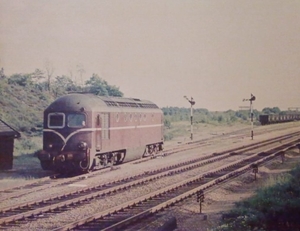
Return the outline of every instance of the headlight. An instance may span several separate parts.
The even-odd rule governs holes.
[[[78,148],[81,150],[86,150],[87,148],[87,143],[85,142],[81,142],[78,144]]]
[[[71,160],[69,159],[73,159],[73,154],[71,153],[69,153],[66,155],[67,159]]]

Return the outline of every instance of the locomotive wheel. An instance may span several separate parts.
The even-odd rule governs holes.
[[[79,164],[81,170],[86,171],[87,170],[89,166],[88,167],[89,162],[88,164],[87,160],[83,160],[85,161],[80,161]]]
[[[144,151],[143,155],[141,156],[143,157],[147,157],[149,155],[147,151],[147,147]]]
[[[154,146],[150,145],[152,146],[149,146],[148,152],[151,156],[153,154],[154,150]]]
[[[154,146],[154,154],[158,154],[159,150],[158,146]]]
[[[115,161],[115,165],[119,165],[119,164],[123,163],[123,162],[125,158],[125,153],[121,152],[123,153],[118,153],[115,158],[116,158]]]
[[[151,156],[151,155],[153,151],[154,150],[150,147],[152,146],[146,146],[146,148],[145,149],[142,157],[147,157]]]
[[[41,166],[43,170],[52,170],[53,168],[52,161],[50,160],[51,161],[48,160],[46,161],[41,161]]]

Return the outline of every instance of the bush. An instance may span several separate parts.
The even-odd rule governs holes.
[[[164,120],[164,127],[170,129],[171,127],[171,123],[170,119],[166,118]]]
[[[8,84],[14,84],[19,85],[24,87],[25,86],[32,84],[31,77],[31,75],[29,74],[15,74],[11,76],[8,80]]]
[[[16,155],[20,155],[22,154],[35,152],[36,150],[40,148],[31,138],[20,138],[15,140],[14,150],[14,154]]]
[[[248,199],[236,204],[236,208],[225,215],[225,217],[230,217],[224,221],[224,223],[214,230],[220,231],[231,230],[296,230],[300,225],[299,215],[300,213],[300,168],[299,166],[290,172],[290,176],[284,178],[280,181],[270,187],[263,188],[257,191],[256,195]]]

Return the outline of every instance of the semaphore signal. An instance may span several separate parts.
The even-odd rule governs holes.
[[[243,99],[243,101],[250,101],[250,111],[251,115],[250,113],[251,117],[251,135],[252,141],[254,136],[253,127],[253,107],[252,102],[256,100],[256,98],[251,92],[251,96],[250,99]]]
[[[191,105],[190,111],[191,115],[191,138],[190,136],[191,140],[193,140],[193,106],[195,103],[195,102],[192,97],[191,97],[190,101],[187,97],[188,96],[184,96],[184,98],[188,100]]]

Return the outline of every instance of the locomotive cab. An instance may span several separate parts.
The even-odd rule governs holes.
[[[43,150],[38,156],[41,162],[41,165],[44,170],[54,170],[60,172],[68,171],[71,169],[77,171],[84,171],[89,167],[88,158],[90,143],[89,145],[90,135],[88,131],[84,132],[87,127],[87,115],[83,112],[51,112],[45,113],[43,143]]]

